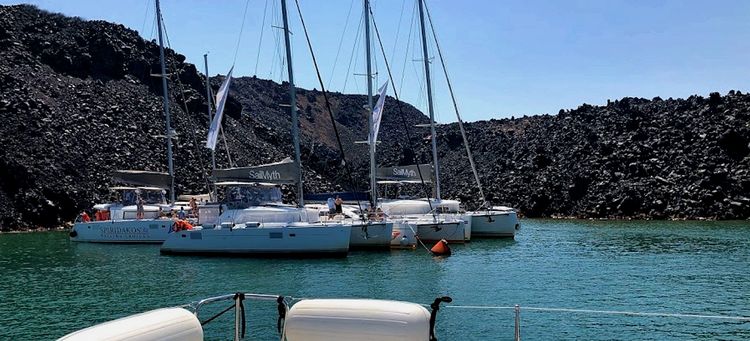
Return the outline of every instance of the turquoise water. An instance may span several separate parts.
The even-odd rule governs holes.
[[[750,316],[750,222],[610,222],[526,220],[515,240],[477,240],[463,246],[454,246],[454,256],[442,259],[429,257],[425,251],[353,252],[347,259],[321,260],[270,260],[161,256],[157,245],[111,245],[71,243],[63,232],[0,235],[0,340],[48,340],[96,323],[155,308],[185,304],[201,298],[240,291],[306,297],[364,297],[429,303],[438,295],[449,295],[455,300],[451,305],[475,305],[543,307],[742,316]],[[522,338],[528,340],[750,340],[750,321],[665,317],[648,317],[522,310]],[[511,310],[473,310],[445,307],[438,317],[438,335],[440,340],[513,340],[513,314]],[[268,302],[248,303],[248,339],[275,340],[276,306]],[[231,313],[205,326],[208,339],[230,339]],[[225,307],[226,302],[212,308],[215,312]]]

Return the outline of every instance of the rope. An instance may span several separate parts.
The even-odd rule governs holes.
[[[355,193],[358,192],[358,189],[348,162],[347,162],[340,136],[333,114],[330,103],[318,66],[317,62],[303,17],[302,16],[299,0],[295,0],[296,5],[308,46],[316,72],[317,76],[319,82],[331,123],[333,127],[339,149],[340,155],[353,189]],[[357,199],[358,208],[361,213],[363,212],[363,208],[359,199]]]
[[[627,311],[605,310],[582,309],[562,308],[536,307],[521,307],[522,310],[549,312],[591,313],[596,314],[622,315],[637,316],[666,317],[690,318],[716,319],[742,321],[750,321],[750,317],[740,316],[711,315],[699,314],[670,313],[658,312],[647,312]],[[492,310],[511,310],[516,308],[513,306],[485,306],[463,305],[452,305],[445,308],[458,309],[469,309]]]

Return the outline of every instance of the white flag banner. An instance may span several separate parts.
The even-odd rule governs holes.
[[[206,147],[214,150],[217,142],[224,109],[229,91],[229,86],[232,76],[233,66],[231,67],[225,79],[216,95],[216,110],[208,132]]]
[[[372,113],[373,117],[372,122],[373,126],[371,127],[370,134],[370,143],[376,143],[380,124],[384,107],[384,104],[388,87],[388,82],[386,81],[381,87],[378,91],[379,93],[379,97],[375,107],[374,108]]]

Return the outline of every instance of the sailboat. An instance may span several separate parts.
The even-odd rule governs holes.
[[[479,209],[472,211],[465,212],[462,218],[468,221],[471,231],[471,235],[475,237],[514,237],[516,232],[520,227],[516,211],[512,208],[503,206],[492,206],[486,198],[482,186],[474,161],[469,144],[464,126],[459,112],[458,107],[442,54],[432,22],[429,11],[425,6],[436,46],[457,119],[457,122],[461,133],[467,155],[479,192],[482,203]],[[448,211],[453,212],[460,209],[460,202],[456,201],[454,202],[448,202]],[[421,10],[423,5],[421,0],[420,1],[420,15],[423,17]],[[423,36],[424,34],[424,22],[422,24]],[[434,137],[434,129],[432,133]]]
[[[432,168],[427,165],[414,165],[395,167],[387,167],[379,169],[381,183],[427,183],[425,177],[434,179],[434,188],[435,198],[430,198],[414,200],[405,200],[399,199],[383,201],[380,206],[386,215],[397,221],[396,227],[401,231],[407,232],[412,231],[421,241],[432,242],[442,240],[454,243],[462,243],[471,239],[471,225],[458,214],[459,202],[441,199],[439,168],[437,151],[434,114],[431,83],[422,4],[421,0],[419,2],[424,64],[431,134],[432,156]],[[370,27],[368,22],[366,27]]]
[[[172,234],[162,243],[161,254],[244,255],[273,256],[305,256],[330,257],[347,256],[352,226],[339,222],[319,222],[317,211],[305,209],[301,169],[298,115],[296,105],[296,89],[294,83],[286,5],[286,0],[281,0],[289,83],[289,92],[295,160],[287,159],[276,163],[258,166],[214,170],[213,174],[215,185],[226,189],[224,202],[199,207],[199,226]],[[296,207],[282,204],[279,184],[297,184],[298,201]],[[217,111],[210,132],[208,144],[215,143],[221,118],[221,111]],[[231,78],[231,71],[218,93],[222,96],[217,100],[217,110],[221,109],[228,93],[227,89]]]
[[[159,36],[161,73],[163,92],[163,106],[166,119],[166,133],[169,173],[134,170],[119,170],[114,172],[113,177],[115,182],[127,185],[110,188],[119,193],[121,199],[116,202],[96,205],[92,208],[96,212],[93,222],[86,212],[78,216],[69,235],[72,241],[81,242],[122,243],[162,243],[173,229],[174,221],[168,218],[172,212],[172,205],[167,204],[164,193],[169,189],[171,203],[175,203],[173,158],[172,157],[172,144],[173,132],[171,128],[167,80],[162,32],[161,14],[159,0],[155,1]]]

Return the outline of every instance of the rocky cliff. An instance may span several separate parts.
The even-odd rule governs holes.
[[[674,100],[625,98],[600,107],[588,105],[551,115],[467,123],[470,142],[488,196],[494,204],[512,205],[528,216],[671,218],[709,218],[728,219],[750,217],[749,96],[736,92]],[[0,7],[0,175],[0,230],[59,226],[72,219],[80,210],[109,197],[110,173],[117,168],[166,171],[165,120],[162,107],[160,74],[158,44],[141,39],[136,32],[115,24],[66,17],[23,5]],[[288,103],[286,85],[255,78],[244,77],[234,80],[224,126],[228,148],[234,165],[244,166],[276,161],[292,154],[289,112],[279,104]],[[168,49],[167,54],[173,127],[179,136],[174,145],[177,194],[205,192],[209,154],[203,146],[208,123],[203,75],[181,55]],[[302,131],[302,146],[306,191],[352,189],[344,170],[321,91],[298,89],[298,102]],[[389,98],[381,131],[378,159],[379,164],[405,164],[430,161],[426,132],[411,127],[429,120],[412,106]],[[354,169],[357,190],[367,189],[367,146],[352,143],[366,137],[366,114],[361,106],[367,101],[363,95],[328,94],[349,163]],[[460,198],[472,206],[479,201],[456,124],[439,126],[438,139],[444,197]],[[221,142],[217,158],[219,167],[231,166]],[[217,89],[222,77],[214,77],[211,85]]]

